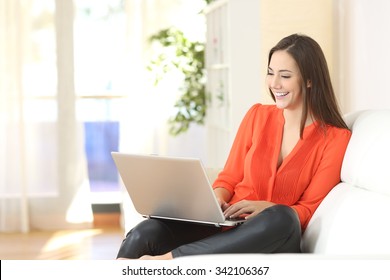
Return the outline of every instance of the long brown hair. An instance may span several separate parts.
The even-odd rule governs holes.
[[[317,42],[308,36],[299,34],[293,34],[282,39],[270,50],[268,58],[268,67],[271,59],[274,52],[284,50],[288,52],[294,59],[299,67],[303,82],[302,86],[303,108],[301,120],[300,133],[301,139],[302,137],[306,120],[309,114],[324,128],[329,125],[341,128],[348,128],[342,117],[334,92],[329,73],[328,66],[323,51]],[[271,95],[275,102],[275,98],[270,89]]]

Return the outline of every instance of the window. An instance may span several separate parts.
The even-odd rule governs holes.
[[[75,0],[74,43],[75,69],[75,90],[78,98],[77,107],[77,118],[84,123],[85,133],[85,147],[87,159],[90,185],[93,196],[93,203],[99,203],[99,194],[103,194],[104,203],[116,202],[115,192],[120,190],[116,168],[109,152],[118,150],[120,125],[118,113],[121,105],[121,99],[126,96],[128,81],[126,66],[126,16],[123,0],[99,1]]]

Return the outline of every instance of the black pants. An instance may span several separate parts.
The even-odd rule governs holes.
[[[266,209],[256,216],[250,219],[245,223],[230,229],[224,230],[218,227],[166,220],[156,219],[149,219],[142,222],[132,229],[123,241],[119,250],[117,257],[128,258],[138,258],[144,255],[160,255],[171,251],[174,258],[175,257],[204,254],[239,253],[295,253],[300,252],[301,229],[299,220],[294,210],[288,206],[276,205]]]

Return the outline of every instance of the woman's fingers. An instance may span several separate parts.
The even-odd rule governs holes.
[[[218,202],[222,210],[223,211],[224,211],[230,207],[230,204],[219,198],[218,197]]]
[[[243,200],[234,204],[227,208],[224,212],[225,217],[228,218],[236,218],[242,215],[248,215],[244,218],[249,219],[255,216],[265,209],[273,205],[274,205],[274,203],[263,201],[253,201]]]
[[[250,205],[249,201],[240,201],[231,206],[226,209],[224,213],[225,217],[235,218],[243,214],[251,213],[253,211],[250,209],[254,208]]]

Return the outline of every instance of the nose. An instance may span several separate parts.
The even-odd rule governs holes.
[[[279,75],[270,75],[272,76],[268,76],[268,85],[270,88],[279,89],[281,88],[281,84],[280,79],[278,76]]]

